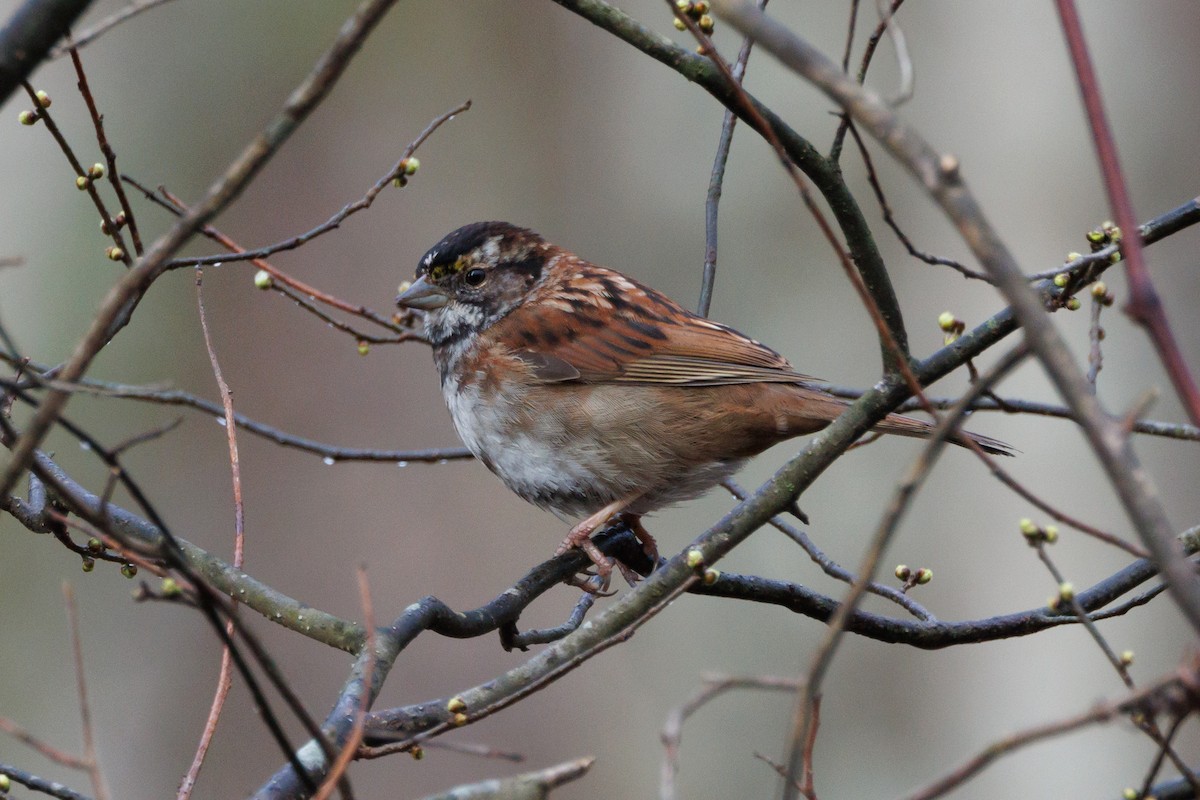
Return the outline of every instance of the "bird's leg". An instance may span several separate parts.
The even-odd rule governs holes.
[[[627,506],[637,499],[636,495],[613,501],[574,526],[555,552],[555,556],[561,555],[574,547],[582,549],[596,566],[601,590],[607,589],[615,560],[604,555],[590,537],[593,532],[610,518],[621,513]],[[625,565],[621,564],[622,573],[628,582],[630,572]]]

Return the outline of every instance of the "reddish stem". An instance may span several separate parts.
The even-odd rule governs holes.
[[[1165,316],[1165,310],[1146,267],[1142,252],[1142,242],[1132,205],[1120,166],[1115,141],[1104,111],[1099,85],[1087,47],[1074,0],[1056,0],[1056,5],[1080,88],[1111,206],[1122,233],[1121,248],[1130,291],[1130,299],[1124,310],[1135,321],[1146,328],[1173,385],[1193,424],[1200,424],[1200,392],[1189,370]]]

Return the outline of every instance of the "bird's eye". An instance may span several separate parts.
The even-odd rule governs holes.
[[[480,287],[485,281],[488,273],[482,268],[476,267],[468,270],[464,273],[464,280],[467,285],[473,287]]]

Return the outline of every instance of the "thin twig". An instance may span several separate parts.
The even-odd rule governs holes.
[[[223,376],[208,325],[203,299],[202,282],[202,270],[197,268],[195,278],[198,315],[207,353],[223,407],[234,501],[234,550],[233,567],[240,570],[244,564],[244,508],[234,409],[232,403],[232,394]],[[188,800],[194,787],[219,721],[227,697],[232,685],[232,655],[226,646],[223,650],[216,691],[193,760],[182,781],[177,796],[177,800]],[[226,623],[227,633],[232,637],[235,622],[232,615]],[[237,606],[235,598],[230,608],[235,612]]]
[[[915,495],[930,473],[950,434],[956,430],[975,397],[989,390],[1019,364],[1028,353],[1023,343],[1007,353],[990,370],[971,386],[959,403],[941,419],[918,456],[898,485],[858,569],[859,580],[853,584],[830,622],[811,660],[803,690],[796,704],[788,750],[787,767],[788,780],[784,787],[784,800],[792,800],[796,796],[793,790],[803,772],[805,750],[814,722],[811,713],[815,699],[820,695],[822,683],[845,632],[846,622],[859,604],[888,544]]]
[[[932,255],[918,249],[900,227],[887,200],[877,176],[870,154],[855,125],[849,117],[845,117],[844,124],[851,134],[855,142],[867,172],[867,179],[880,206],[883,219],[910,255],[930,265],[950,267],[965,277],[991,283],[990,278],[983,273],[970,269],[956,260]]]
[[[1181,685],[1181,677],[1177,675],[1168,677],[1141,691],[1129,695],[1124,699],[1100,704],[1090,711],[1064,719],[1031,727],[993,742],[977,754],[943,777],[923,788],[907,796],[904,800],[933,800],[950,792],[978,774],[997,759],[1014,751],[1041,741],[1091,725],[1109,721],[1116,717],[1141,711],[1147,703]],[[1197,676],[1191,675],[1188,679],[1194,683]]]
[[[111,29],[142,12],[164,4],[170,0],[136,0],[118,11],[77,35],[74,40],[73,47],[82,48]],[[53,48],[49,54],[49,59],[57,59],[69,51],[70,45],[60,45]]]
[[[523,763],[526,759],[525,755],[518,752],[503,750],[487,745],[480,744],[455,742],[438,739],[424,742],[422,746],[427,749],[442,749],[447,751],[476,756],[488,759],[502,760],[514,763]]]
[[[818,565],[827,576],[851,585],[857,581],[857,577],[847,569],[836,562],[820,549],[805,532],[791,525],[780,516],[775,516],[768,522],[775,528],[786,535],[802,548],[812,561]],[[893,588],[871,580],[867,585],[867,591],[894,602],[909,612],[918,619],[928,622],[936,621],[934,614],[906,594]],[[720,484],[733,496],[740,501],[748,498],[748,493],[732,479],[726,479]]]
[[[1074,412],[1065,406],[1037,401],[1013,398],[981,397],[974,404],[972,411],[1001,411],[1007,414],[1027,414],[1075,420]],[[1200,441],[1200,428],[1184,423],[1171,423],[1163,421],[1140,419],[1133,423],[1130,432],[1189,441]],[[864,395],[864,389],[820,383],[820,388],[840,397],[856,399]],[[926,396],[930,404],[939,409],[947,409],[957,402],[957,398]],[[918,409],[922,406],[914,399],[900,405],[896,411],[903,412]]]
[[[718,242],[718,215],[725,171],[737,118],[731,110],[725,109],[721,130],[706,195],[705,210],[706,245],[698,312],[701,316],[708,316],[714,289],[717,262]],[[753,43],[747,37],[743,42],[732,71],[733,79],[740,84],[743,79]],[[760,0],[760,7],[764,7],[769,0]]]
[[[100,113],[88,83],[81,59],[75,46],[71,45],[69,49],[78,81],[78,88],[86,104],[93,123],[98,144],[106,160],[108,180],[113,187],[124,216],[124,221],[129,230],[135,253],[140,256],[144,250],[135,216],[119,176],[115,151],[109,142],[104,128],[103,117]],[[113,239],[116,246],[123,246],[120,237],[114,234]],[[114,221],[105,220],[113,226],[111,232],[118,230],[120,226]]]
[[[363,739],[365,717],[370,705],[370,693],[367,689],[367,683],[360,698],[349,735],[330,767],[327,775],[313,800],[327,800],[337,785],[342,784],[343,800],[351,800],[348,781],[345,774],[351,760],[355,757]],[[365,645],[366,663],[363,672],[367,675],[373,675],[376,648],[374,611],[365,566],[360,565],[357,570],[357,579],[367,638]]]
[[[104,777],[100,769],[95,746],[95,738],[83,659],[81,635],[76,602],[73,589],[70,584],[64,581],[63,590],[68,620],[77,681],[77,689],[80,708],[83,745],[83,759],[92,784],[95,800],[108,800],[109,794]]]
[[[85,760],[65,752],[45,742],[15,722],[5,717],[0,717],[0,730],[40,753],[44,757],[55,763],[66,767],[85,771],[89,770],[89,763]]]
[[[1101,314],[1105,304],[1104,298],[1093,296],[1090,313],[1088,362],[1089,368],[1086,377],[1094,393],[1097,388],[1098,375],[1103,367],[1103,353],[1101,345],[1105,335],[1105,331],[1101,324]]]
[[[893,0],[889,13],[880,19],[868,40],[855,77],[859,84],[864,84],[870,66],[879,43],[887,30],[887,23],[898,11],[904,0]],[[836,163],[840,158],[846,132],[851,120],[850,115],[843,112],[841,121],[831,144],[829,158]],[[848,40],[842,63],[842,71],[848,74],[849,44]],[[857,13],[857,1],[853,10]]]
[[[36,113],[58,144],[76,176],[77,185],[86,191],[100,215],[106,230],[120,252],[119,260],[129,267],[133,265],[133,256],[125,245],[118,226],[114,222],[105,204],[96,187],[96,182],[78,159],[69,143],[47,108],[42,106],[33,87],[27,82],[23,82],[23,87],[36,106]]]
[[[400,158],[391,169],[376,181],[361,198],[345,206],[325,222],[311,230],[272,245],[252,250],[192,258],[178,258],[169,263],[168,268],[173,268],[261,259],[278,252],[294,249],[319,236],[339,227],[346,218],[371,206],[379,194],[397,178],[403,175],[414,152],[442,125],[471,108],[471,101],[467,100],[435,118],[404,150]]]
[[[684,703],[669,712],[661,730],[660,739],[665,748],[660,773],[659,800],[674,800],[677,796],[676,778],[679,771],[679,751],[684,724],[693,714],[725,692],[736,689],[759,689],[781,691],[795,691],[799,685],[798,679],[769,676],[740,676],[708,675],[704,678],[704,685]]]
[[[475,457],[464,447],[415,450],[392,450],[344,447],[322,443],[294,435],[236,413],[235,422],[241,428],[286,447],[290,447],[322,456],[329,463],[344,461],[371,461],[396,463],[404,467],[411,463],[442,463],[454,460],[468,460]],[[70,383],[46,377],[45,368],[39,365],[35,368],[31,365],[28,375],[40,385],[68,392],[84,392],[101,396],[131,399],[165,405],[190,407],[214,415],[221,424],[225,424],[222,406],[183,391],[144,386],[117,384],[87,379],[77,383]],[[13,385],[0,378],[0,387],[8,387]],[[9,360],[1,354],[0,360]]]
[[[391,319],[362,305],[351,304],[301,281],[276,268],[263,258],[249,258],[251,263],[269,274],[272,280],[272,288],[279,289],[278,283],[318,301],[349,314],[360,317],[384,328],[412,338],[419,338]],[[142,191],[146,198],[180,216],[188,210],[183,201],[161,185],[156,194],[128,175],[123,179]],[[212,225],[205,225],[201,231],[203,235],[239,254],[246,254],[245,250],[228,236]],[[324,321],[333,322],[329,317],[321,316]],[[221,266],[225,262],[219,261],[213,266]]]

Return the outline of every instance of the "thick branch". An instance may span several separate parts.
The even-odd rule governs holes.
[[[54,43],[68,33],[73,22],[91,4],[91,0],[27,0],[13,14],[0,32],[0,106],[31,75],[38,64],[45,59]]]

